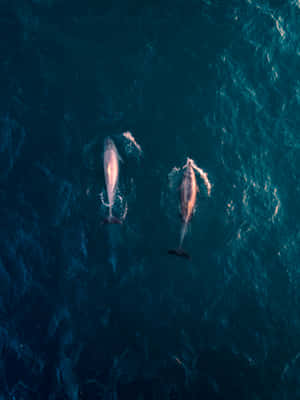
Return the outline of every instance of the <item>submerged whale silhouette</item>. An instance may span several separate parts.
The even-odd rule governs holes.
[[[187,231],[188,224],[190,221],[193,215],[195,207],[198,189],[196,178],[194,170],[194,164],[192,159],[187,158],[187,162],[182,169],[185,169],[180,187],[180,204],[182,223],[180,238],[179,247],[176,249],[172,249],[167,252],[170,254],[174,254],[181,257],[190,258],[189,254],[182,249],[182,244]]]
[[[186,164],[181,168],[185,170],[184,172],[182,181],[180,187],[180,203],[182,222],[180,237],[179,247],[176,249],[169,250],[168,253],[187,258],[190,258],[189,254],[182,249],[182,244],[187,231],[188,224],[190,221],[194,213],[196,203],[197,193],[199,190],[196,179],[195,171],[199,174],[203,181],[207,189],[208,196],[210,196],[211,192],[212,185],[208,178],[207,174],[200,168],[199,168],[191,158],[187,158]],[[178,170],[175,166],[173,170],[178,171]]]

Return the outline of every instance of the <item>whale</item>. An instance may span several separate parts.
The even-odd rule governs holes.
[[[104,204],[109,208],[109,213],[108,217],[104,219],[103,223],[122,224],[122,221],[113,215],[113,208],[115,200],[117,190],[118,186],[119,172],[119,163],[120,157],[117,149],[113,141],[110,137],[106,137],[104,141],[104,153],[103,160],[104,172],[108,204]]]
[[[183,168],[184,170],[183,177],[179,188],[180,192],[180,211],[182,223],[179,245],[178,248],[168,250],[168,254],[172,254],[189,259],[190,255],[182,249],[182,245],[186,234],[189,222],[190,222],[195,210],[196,201],[199,190],[196,179],[194,168],[194,163],[192,159],[188,158],[187,157],[187,161]]]

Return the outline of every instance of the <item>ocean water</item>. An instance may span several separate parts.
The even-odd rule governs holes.
[[[300,398],[300,324],[299,207],[300,133],[300,1],[242,0],[139,1],[2,0],[0,4],[0,203],[0,400],[7,400],[172,400],[234,400],[295,400]],[[182,246],[192,256],[189,261],[167,254],[168,249],[178,246],[180,231],[178,184],[183,171],[173,172],[185,164],[187,156],[206,172],[212,185],[211,196],[197,174],[199,190],[196,211]],[[121,156],[119,188],[115,213],[125,218],[122,226],[101,224],[108,211],[100,199],[106,199],[103,165],[103,143],[107,136],[113,138]],[[130,131],[142,149],[142,154],[121,135]]]

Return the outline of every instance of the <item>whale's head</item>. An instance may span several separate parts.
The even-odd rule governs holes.
[[[187,157],[187,161],[186,165],[188,166],[192,166],[193,164],[193,160],[191,158]]]
[[[104,147],[106,148],[115,146],[114,145],[114,143],[112,139],[108,136],[108,138],[107,136],[104,140]]]

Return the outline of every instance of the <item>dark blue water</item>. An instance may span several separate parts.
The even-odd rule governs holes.
[[[300,366],[299,174],[300,162],[300,3],[296,0],[277,1],[249,0],[134,1],[2,0],[0,6],[0,198],[1,206],[0,249],[0,400],[95,400],[209,399],[294,400],[300,398],[299,380]],[[210,198],[201,180],[196,212],[184,242],[184,248],[192,256],[190,261],[168,255],[167,250],[178,245],[180,230],[177,183],[169,180],[171,169],[184,165],[189,156],[206,172],[213,186]],[[119,212],[128,204],[128,212],[123,226],[107,226],[100,223],[107,214],[99,196],[105,187],[102,156],[104,139],[107,135],[113,138],[121,154]],[[129,130],[143,148],[143,155],[139,158],[120,134]]]

